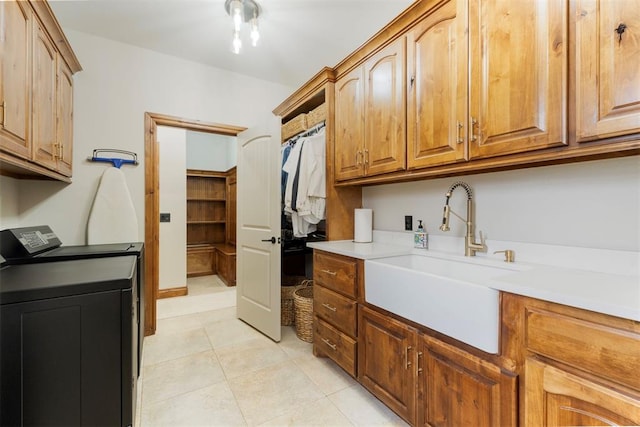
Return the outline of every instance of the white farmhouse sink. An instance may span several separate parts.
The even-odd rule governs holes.
[[[365,301],[480,349],[489,353],[497,354],[499,350],[499,292],[489,287],[491,279],[523,270],[513,265],[484,265],[474,261],[445,259],[420,255],[404,255],[365,261]]]

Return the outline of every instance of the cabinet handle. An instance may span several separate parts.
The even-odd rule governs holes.
[[[457,143],[459,144],[464,142],[464,138],[463,134],[461,137],[461,132],[464,126],[463,125],[461,122],[457,121]]]
[[[325,270],[327,269],[322,269],[321,272],[334,276],[336,276],[337,273],[335,271]]]
[[[6,113],[6,108],[5,101],[3,101],[0,105],[0,106],[2,109],[2,123],[0,124],[3,128],[5,127]]]
[[[620,23],[618,27],[613,30],[618,34],[618,41],[620,45],[621,43],[623,34],[627,28],[626,24],[622,23]]]
[[[359,149],[356,153],[356,166],[362,164],[362,158],[361,160],[362,153]]]
[[[369,163],[369,151],[370,150],[366,149],[364,151],[364,163],[366,167]]]
[[[337,310],[337,308],[332,306],[327,303],[324,303],[321,305],[331,311],[336,312]]]
[[[322,338],[322,341],[334,351],[337,351],[337,347],[336,345],[331,343],[330,340],[326,339],[327,338]]]
[[[419,351],[417,354],[417,375],[421,375],[423,371],[422,364],[422,360],[423,352]]]
[[[415,80],[415,76],[411,76],[410,81],[410,87],[412,88],[414,86]]]
[[[412,346],[407,346],[405,350],[405,369],[407,370],[411,367],[412,363],[409,356],[409,352],[412,350]]]
[[[59,153],[58,158],[62,161],[64,161],[64,144],[60,144],[58,145],[59,149]]]
[[[471,142],[475,142],[478,139],[475,133],[474,132],[474,128],[478,125],[478,121],[475,118],[471,117],[471,122],[470,131],[471,135],[470,136],[470,140]]]

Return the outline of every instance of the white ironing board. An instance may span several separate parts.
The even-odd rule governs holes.
[[[100,244],[138,242],[138,226],[136,213],[125,178],[124,174],[119,168],[111,167],[106,169],[102,176],[90,213],[87,226],[87,244]]]

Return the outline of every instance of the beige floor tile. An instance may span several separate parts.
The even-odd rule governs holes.
[[[360,385],[356,385],[327,396],[338,408],[354,425],[361,426],[407,426],[408,424],[389,409]]]
[[[297,337],[294,326],[283,326],[281,329],[281,340],[279,344],[282,349],[292,358],[307,356],[312,353],[313,345],[302,340]]]
[[[265,336],[242,321],[238,319],[231,319],[229,320],[207,324],[205,330],[214,349],[225,346],[257,338],[263,338]]]
[[[164,319],[179,316],[231,307],[235,306],[236,302],[236,292],[235,288],[228,288],[219,292],[209,293],[201,295],[176,297],[172,298],[161,299],[157,301],[157,319]]]
[[[207,351],[145,367],[143,379],[143,405],[157,402],[218,383],[225,380],[221,367],[213,351]]]
[[[229,307],[215,310],[200,312],[158,320],[156,334],[163,334],[181,332],[193,329],[198,329],[217,322],[234,319],[236,318],[236,311],[235,307]]]
[[[144,366],[148,366],[200,352],[211,350],[211,345],[206,334],[204,329],[200,328],[181,332],[162,334],[158,334],[146,337],[144,345],[144,355],[143,360]]]
[[[230,386],[235,396],[246,421],[250,425],[255,425],[266,422],[314,402],[323,397],[323,392],[294,364],[289,361],[280,364],[271,366],[259,371],[228,380]]]
[[[260,425],[261,426],[329,426],[336,427],[353,425],[337,408],[327,397],[320,400],[303,405],[288,413]]]
[[[241,342],[219,347],[215,350],[226,377],[229,379],[260,370],[266,367],[285,361],[289,359],[287,355],[276,343],[265,337],[261,337]]]
[[[148,405],[142,408],[141,415],[141,427],[154,427],[169,426],[173,427],[220,426],[242,426],[246,425],[245,421],[226,382],[223,382],[188,393],[183,394],[167,400]]]
[[[211,276],[204,276],[189,278],[187,280],[188,294],[191,296],[197,295],[201,295],[213,292],[219,292],[227,289],[227,286],[219,279],[217,275]]]
[[[309,353],[305,356],[294,359],[294,363],[322,390],[325,395],[329,395],[338,391],[354,386],[358,383],[343,370],[331,360],[326,358],[318,358]]]

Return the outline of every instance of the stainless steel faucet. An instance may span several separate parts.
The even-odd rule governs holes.
[[[486,246],[481,231],[480,234],[480,242],[475,242],[473,218],[473,196],[471,188],[465,182],[459,181],[452,185],[446,194],[446,200],[444,208],[443,219],[440,229],[445,232],[450,230],[449,225],[449,219],[450,213],[452,213],[466,224],[465,249],[465,256],[475,256],[475,252],[486,252]],[[449,200],[454,190],[459,187],[461,187],[467,192],[467,209],[466,220],[452,210],[449,205]]]

